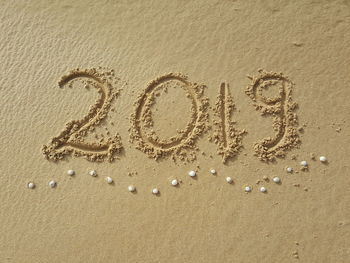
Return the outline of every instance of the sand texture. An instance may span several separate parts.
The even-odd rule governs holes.
[[[1,100],[0,203],[0,262],[27,263],[167,262],[274,263],[290,262],[321,263],[350,263],[350,123],[350,1],[276,1],[228,1],[160,1],[0,1],[0,95]],[[328,161],[320,162],[320,156],[326,156]],[[286,173],[286,167],[292,167],[294,172]],[[301,166],[300,161],[307,161],[308,167]],[[177,186],[170,185],[176,178]]]

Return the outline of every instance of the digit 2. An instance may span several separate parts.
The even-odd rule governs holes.
[[[109,136],[105,142],[84,143],[82,139],[87,135],[87,132],[93,130],[93,128],[101,123],[106,117],[113,101],[118,96],[119,91],[115,90],[111,83],[115,72],[112,70],[108,72],[99,72],[95,69],[87,69],[83,70],[77,69],[72,71],[67,75],[63,76],[59,83],[59,87],[62,88],[76,80],[80,80],[91,85],[96,88],[101,95],[90,108],[88,114],[80,120],[73,120],[66,123],[66,126],[57,137],[52,138],[48,144],[42,146],[42,153],[48,160],[57,161],[61,160],[67,156],[72,155],[76,157],[82,156],[91,161],[101,162],[105,160],[112,161],[115,159],[115,155],[122,150],[122,145],[120,136],[117,134],[114,136]]]

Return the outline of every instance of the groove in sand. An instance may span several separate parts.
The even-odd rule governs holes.
[[[203,96],[204,85],[190,83],[185,75],[170,73],[151,81],[144,91],[139,97],[135,104],[135,111],[131,116],[130,141],[136,144],[136,148],[144,152],[151,158],[157,159],[166,156],[171,155],[174,160],[179,159],[183,161],[191,161],[195,159],[194,151],[197,149],[195,143],[198,138],[206,129],[206,125],[208,118],[207,110],[208,106],[208,99]],[[152,130],[150,135],[144,132],[145,127],[151,127],[153,122],[151,108],[154,102],[155,91],[159,89],[167,89],[168,86],[175,85],[176,82],[180,82],[187,95],[191,100],[191,118],[185,129],[179,134],[169,139],[159,139]]]
[[[111,161],[115,159],[115,154],[120,152],[122,148],[121,140],[118,134],[112,137],[108,137],[106,142],[96,143],[84,143],[83,139],[87,134],[88,130],[100,124],[103,119],[105,119],[110,109],[112,103],[119,93],[119,91],[115,91],[111,83],[114,79],[114,72],[112,71],[99,73],[96,69],[89,69],[83,70],[77,69],[72,71],[67,75],[63,76],[59,82],[59,87],[63,87],[76,80],[87,81],[90,83],[97,83],[92,85],[94,87],[98,90],[101,96],[90,108],[88,114],[80,120],[73,120],[67,123],[65,129],[56,137],[52,138],[50,142],[42,147],[42,151],[44,155],[48,160],[57,161],[62,159],[68,155],[78,156],[82,156],[91,161],[96,161],[101,162],[105,160]]]
[[[286,152],[300,144],[300,139],[297,130],[298,121],[295,112],[297,105],[292,99],[292,92],[294,85],[288,78],[281,73],[266,72],[260,69],[258,77],[252,79],[252,84],[246,88],[246,94],[253,100],[253,104],[257,110],[261,112],[262,115],[272,115],[273,119],[273,128],[276,131],[274,137],[265,138],[254,144],[255,153],[261,161],[273,161],[277,157],[285,157]],[[264,96],[263,91],[274,86],[274,85],[278,85],[278,96],[273,98]]]

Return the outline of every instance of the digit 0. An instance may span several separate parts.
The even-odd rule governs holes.
[[[131,134],[130,138],[131,142],[135,143],[137,149],[141,150],[151,158],[157,159],[164,156],[172,155],[173,159],[179,158],[184,161],[189,161],[195,158],[194,152],[191,150],[196,150],[195,142],[205,129],[208,118],[207,110],[208,106],[208,99],[203,96],[204,86],[191,83],[184,75],[171,73],[160,77],[150,82],[144,91],[139,97],[135,104],[135,110],[131,117]],[[147,129],[151,128],[153,121],[151,107],[155,102],[155,93],[160,90],[165,89],[170,86],[180,87],[185,90],[186,95],[191,101],[191,107],[190,120],[182,132],[168,139],[160,139],[153,130],[146,132]],[[182,116],[175,116],[178,118],[182,118]]]

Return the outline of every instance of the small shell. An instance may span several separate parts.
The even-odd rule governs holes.
[[[211,174],[215,175],[216,174],[216,170],[215,169],[211,169],[210,172]]]
[[[30,189],[34,189],[35,188],[35,184],[33,182],[29,182],[27,185],[28,188]]]
[[[133,192],[136,191],[136,187],[132,185],[130,185],[129,187],[128,185],[128,190],[129,192]]]
[[[260,192],[264,193],[268,191],[267,190],[266,188],[262,186],[261,188],[260,186]]]
[[[234,180],[230,177],[226,177],[226,182],[231,184],[233,181]]]
[[[67,174],[71,176],[75,175],[75,171],[73,170],[69,170],[68,169]]]
[[[152,191],[153,194],[155,195],[159,194],[159,190],[157,188],[153,188]]]
[[[113,183],[113,179],[110,177],[106,177],[105,179],[108,184],[112,184]]]
[[[293,168],[291,167],[287,167],[286,170],[288,173],[292,173],[293,172]]]
[[[52,188],[54,188],[58,185],[57,184],[54,180],[50,180],[52,181],[49,181],[48,185]]]
[[[189,171],[188,175],[192,177],[195,177],[196,176],[196,172],[192,170],[193,171]]]
[[[251,192],[252,190],[253,189],[249,186],[247,186],[244,188],[245,192]]]
[[[90,176],[96,177],[97,176],[97,172],[94,170],[90,170],[89,173]]]
[[[327,162],[327,158],[324,156],[320,156],[319,159],[321,162]]]
[[[306,167],[308,166],[308,163],[305,161],[301,161],[300,165]]]
[[[282,180],[278,177],[274,177],[273,180],[273,182],[278,183],[282,182],[280,181]]]
[[[171,183],[173,186],[177,186],[178,185],[178,181],[175,179],[174,178],[171,182]]]

